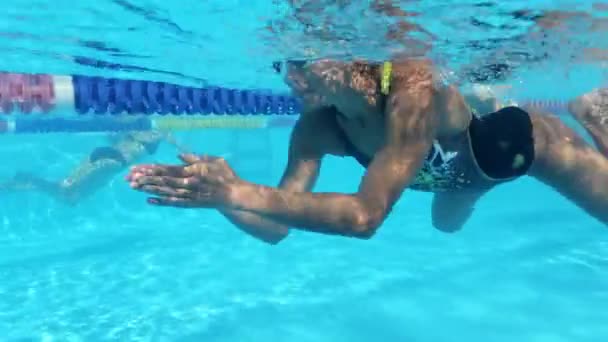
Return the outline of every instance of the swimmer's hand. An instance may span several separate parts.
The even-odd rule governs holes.
[[[229,205],[232,189],[241,181],[233,170],[223,158],[208,156],[198,156],[190,154],[183,154],[179,156],[185,165],[165,165],[159,164],[134,166],[126,178],[132,188],[154,196],[147,199],[149,204],[164,206],[196,208],[221,208]]]

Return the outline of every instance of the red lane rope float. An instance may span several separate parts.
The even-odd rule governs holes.
[[[7,73],[0,73],[0,107],[3,113],[11,113],[16,106],[20,112],[27,114],[35,110],[39,110],[47,114],[55,105],[55,96],[52,76],[48,75],[25,74]]]

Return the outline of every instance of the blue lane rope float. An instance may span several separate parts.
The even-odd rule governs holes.
[[[27,114],[36,112],[61,116],[84,116],[88,114],[109,115],[113,116],[126,113],[131,115],[188,116],[202,115],[253,116],[267,115],[294,116],[300,114],[301,106],[300,102],[296,97],[285,94],[279,94],[264,90],[249,90],[220,87],[191,87],[162,82],[83,76],[57,76],[45,74],[29,74],[0,72],[0,113],[8,114],[15,113]],[[522,106],[528,105],[562,112],[567,107],[565,100],[537,100],[519,101]]]
[[[299,114],[300,104],[294,97],[257,90],[243,90],[217,87],[195,88],[160,82],[112,79],[107,78],[80,76],[73,76],[72,81],[74,89],[74,106],[76,111],[81,114],[92,112],[98,114],[117,114],[125,112],[132,114],[171,114],[178,115],[182,114],[255,115],[261,114],[270,115],[292,115]]]

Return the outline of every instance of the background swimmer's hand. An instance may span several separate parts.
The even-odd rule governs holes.
[[[207,156],[198,156],[190,154],[184,154],[179,157],[186,164],[181,166],[167,165],[147,165],[135,166],[127,177],[133,189],[154,195],[147,200],[151,204],[163,206],[183,207],[220,208],[226,206],[230,202],[232,190],[240,181],[233,170],[223,158]]]

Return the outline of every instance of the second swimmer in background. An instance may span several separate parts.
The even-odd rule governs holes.
[[[109,183],[115,176],[148,155],[154,155],[161,141],[169,138],[167,133],[156,131],[143,131],[119,134],[109,146],[99,147],[95,149],[65,178],[61,180],[50,180],[25,172],[18,172],[12,180],[0,184],[0,191],[35,191],[44,193],[60,201],[70,205],[75,205],[94,194]]]

